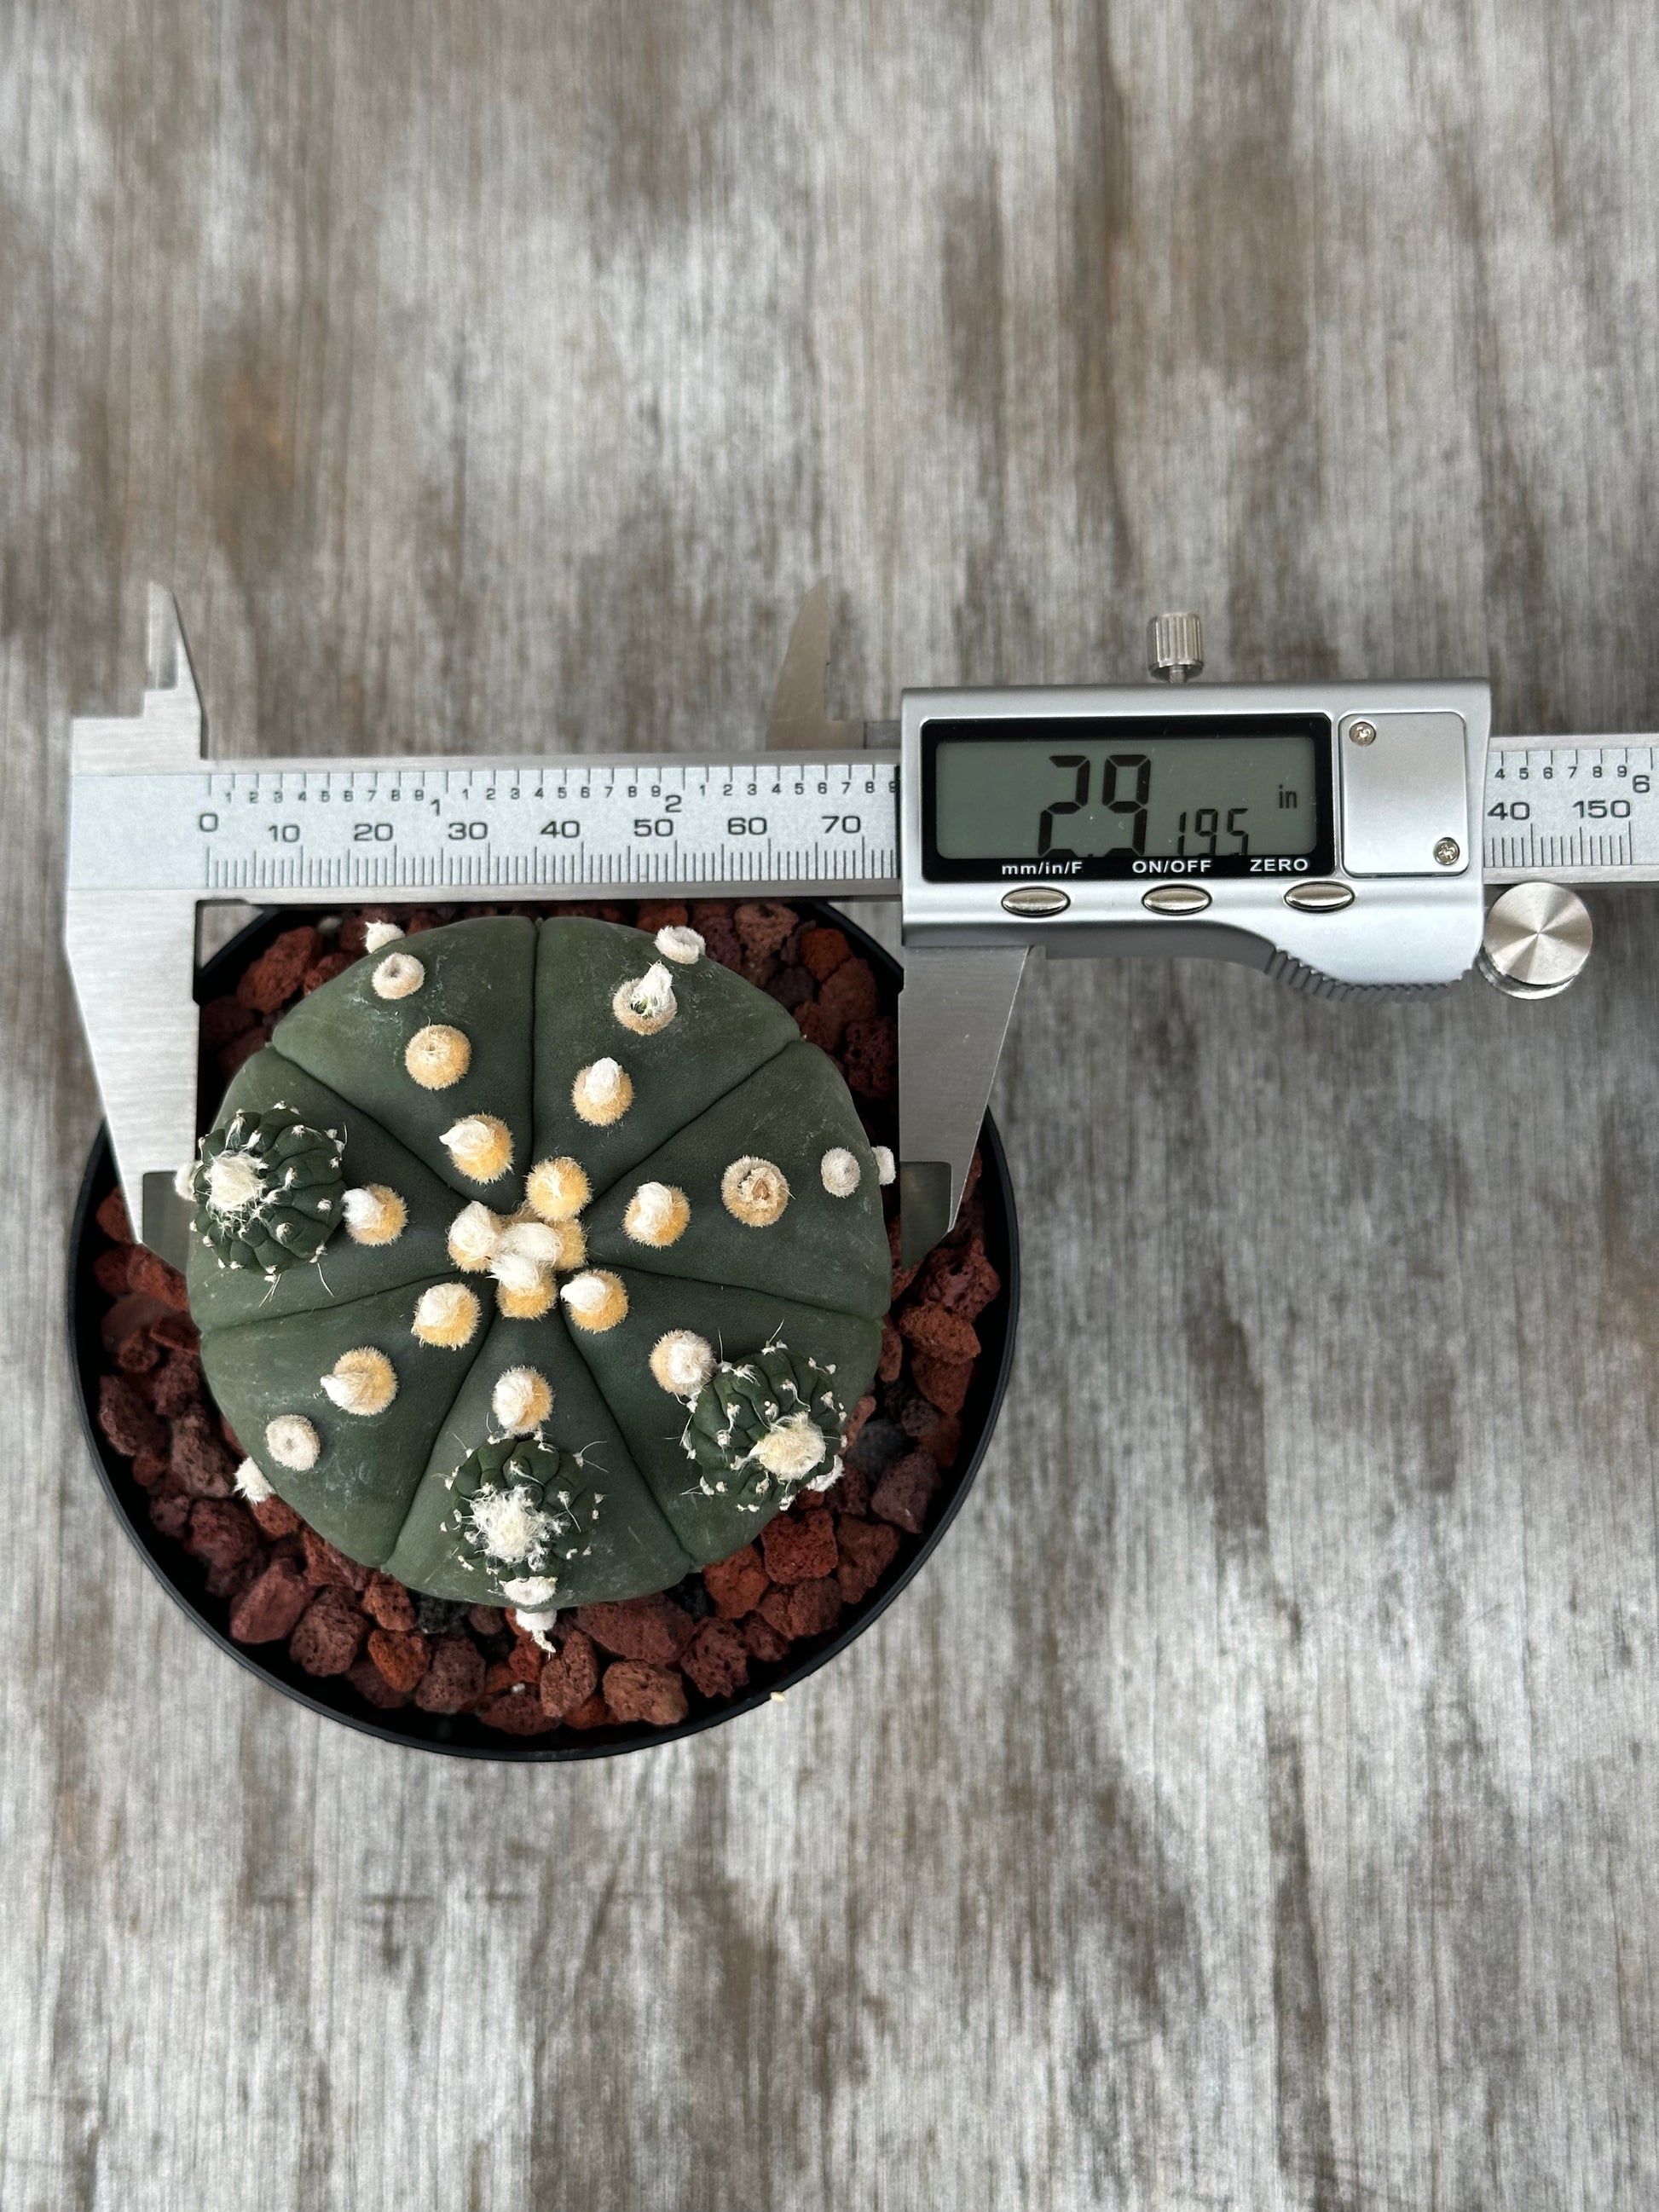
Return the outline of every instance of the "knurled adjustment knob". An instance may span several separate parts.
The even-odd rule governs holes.
[[[1157,614],[1147,624],[1147,658],[1149,672],[1154,679],[1168,683],[1185,683],[1200,673],[1204,662],[1201,621],[1196,611],[1178,611]]]

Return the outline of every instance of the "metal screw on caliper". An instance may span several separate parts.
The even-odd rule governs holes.
[[[1504,891],[1488,909],[1477,966],[1486,980],[1507,995],[1532,1001],[1553,997],[1567,988],[1583,970],[1593,945],[1593,927],[1588,908],[1574,892],[1553,883],[1534,881],[1517,884]]]
[[[1199,676],[1204,665],[1201,619],[1196,612],[1186,611],[1161,613],[1150,619],[1147,630],[1147,656],[1149,672],[1155,680],[1181,684]]]

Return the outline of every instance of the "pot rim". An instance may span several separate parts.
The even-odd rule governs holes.
[[[95,1470],[118,1522],[161,1586],[204,1635],[259,1680],[318,1714],[399,1748],[502,1763],[552,1765],[616,1756],[679,1741],[757,1710],[818,1672],[866,1631],[919,1574],[960,1510],[987,1453],[1002,1409],[1012,1367],[1020,1299],[1019,1237],[1012,1182],[1000,1133],[988,1112],[980,1136],[988,1228],[998,1215],[1006,1250],[994,1255],[1003,1278],[1003,1294],[986,1337],[997,1331],[968,1402],[981,1407],[975,1438],[933,1522],[894,1577],[849,1609],[850,1617],[800,1656],[761,1667],[744,1693],[665,1729],[632,1723],[548,1738],[518,1738],[489,1729],[472,1715],[428,1715],[410,1705],[377,1717],[339,1677],[311,1677],[284,1660],[258,1656],[272,1647],[243,1645],[232,1639],[182,1577],[186,1555],[154,1528],[143,1507],[146,1492],[112,1463],[117,1456],[98,1427],[94,1409],[105,1357],[99,1316],[91,1299],[88,1225],[95,1207],[116,1182],[106,1127],[100,1122],[82,1175],[70,1230],[66,1313],[75,1400]],[[310,909],[266,908],[198,971],[198,994],[245,957],[258,934],[294,921]],[[893,989],[902,985],[902,969],[887,950],[827,902],[796,898],[797,909],[848,933]]]

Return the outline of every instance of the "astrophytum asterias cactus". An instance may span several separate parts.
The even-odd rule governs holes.
[[[437,1596],[517,1605],[526,1613],[659,1589],[737,1548],[803,1489],[834,1482],[844,1419],[872,1379],[890,1274],[877,1160],[836,1069],[775,1001],[705,957],[692,931],[644,934],[586,919],[479,917],[398,942],[384,933],[363,960],[302,1000],[240,1072],[181,1186],[194,1207],[190,1293],[209,1382],[246,1454],[249,1494],[266,1483],[347,1555]]]

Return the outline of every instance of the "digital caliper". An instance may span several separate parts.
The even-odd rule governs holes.
[[[760,753],[268,759],[240,763],[204,758],[203,712],[171,596],[150,587],[149,682],[139,716],[74,723],[66,927],[67,949],[125,1194],[146,1243],[177,1259],[185,1221],[172,1177],[196,1138],[197,1025],[192,992],[199,908],[228,900],[267,906],[789,895],[900,902],[906,971],[899,1019],[900,1191],[904,1257],[919,1259],[953,1224],[1023,970],[1029,956],[1188,957],[1237,961],[1322,996],[1448,986],[1474,967],[1513,996],[1550,997],[1579,973],[1591,945],[1589,915],[1566,884],[1659,881],[1654,737],[1491,738],[1489,687],[1477,680],[1195,686],[1203,652],[1196,616],[1153,618],[1148,685],[907,691],[898,723],[831,724],[822,704],[830,600],[820,584],[801,608]]]

